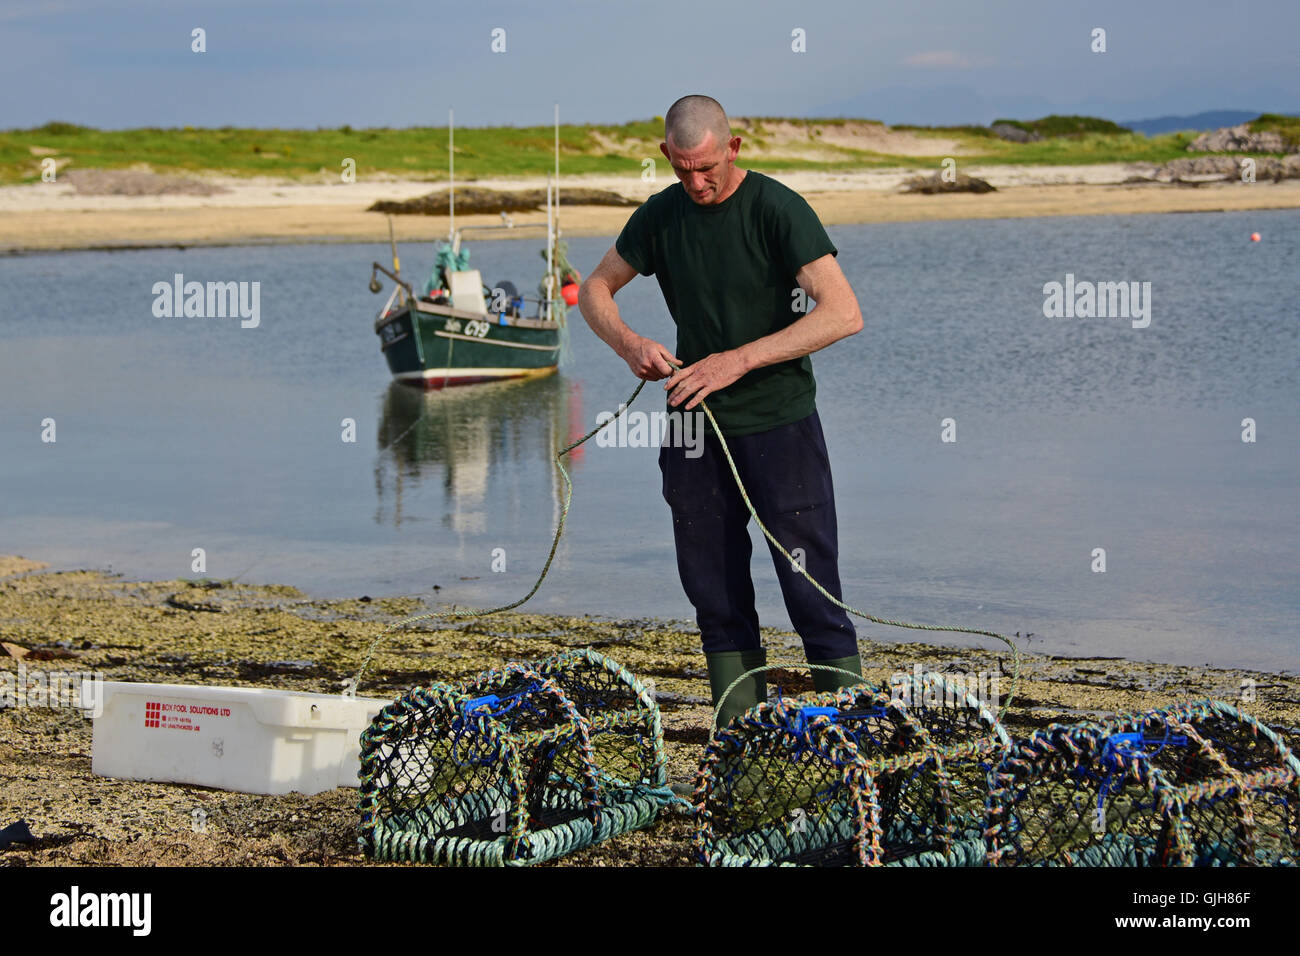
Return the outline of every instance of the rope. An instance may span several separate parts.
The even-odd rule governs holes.
[[[589,431],[578,439],[556,452],[555,461],[564,481],[564,498],[560,515],[548,555],[538,576],[531,589],[522,597],[510,603],[493,608],[482,610],[475,609],[436,611],[409,617],[394,623],[380,632],[370,646],[351,685],[354,689],[359,688],[361,680],[369,665],[375,651],[389,634],[408,625],[436,618],[458,619],[485,616],[513,609],[525,603],[537,592],[548,573],[557,551],[571,505],[573,487],[570,477],[560,460],[585,442],[610,423],[604,422]],[[641,391],[645,383],[641,381],[616,416],[621,415]]]
[[[704,411],[721,446],[738,489],[752,517],[765,537],[824,597],[843,610],[872,623],[905,629],[964,634],[994,638],[1008,645],[1013,655],[1011,690],[998,713],[999,720],[1003,717],[1014,699],[1020,676],[1021,656],[1018,646],[1011,638],[990,630],[952,625],[926,625],[878,617],[850,606],[830,593],[778,542],[759,517],[743,483],[722,432],[706,402],[701,400],[699,407]],[[411,624],[436,618],[454,619],[480,617],[513,609],[527,602],[539,589],[549,570],[555,556],[571,504],[573,485],[561,459],[623,414],[641,392],[646,382],[641,380],[613,418],[600,424],[573,442],[556,452],[555,461],[564,480],[564,501],[548,556],[535,583],[524,597],[505,605],[485,610],[462,610],[436,611],[410,617],[392,624],[381,632],[370,646],[351,686],[357,688],[377,648],[388,634]],[[676,370],[682,367],[669,362]]]

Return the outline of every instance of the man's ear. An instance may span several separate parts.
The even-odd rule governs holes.
[[[661,151],[665,157],[671,164],[671,158],[666,142],[661,142],[660,147]]]
[[[729,141],[728,150],[728,160],[734,162],[738,155],[742,141],[741,136],[735,136]]]

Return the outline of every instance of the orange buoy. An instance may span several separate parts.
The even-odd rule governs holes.
[[[561,291],[562,297],[566,304],[570,306],[576,305],[578,301],[579,291],[579,285],[576,283],[569,283],[562,286]]]
[[[1257,232],[1253,232],[1250,237],[1252,242],[1257,242],[1261,241],[1261,235]]]

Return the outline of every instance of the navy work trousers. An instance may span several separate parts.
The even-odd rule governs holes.
[[[659,456],[664,496],[672,512],[679,575],[687,596],[695,608],[705,653],[758,649],[761,644],[750,565],[752,547],[748,529],[750,517],[716,436],[703,434],[702,454],[690,458],[675,428],[668,434]],[[775,538],[836,598],[841,598],[836,517],[830,465],[819,417],[816,412],[805,418],[764,432],[726,439],[737,469],[758,515]],[[768,542],[788,614],[811,662],[845,658],[858,653],[856,633],[846,613],[823,596]],[[699,439],[702,430],[687,434]],[[700,414],[698,408],[683,415]]]

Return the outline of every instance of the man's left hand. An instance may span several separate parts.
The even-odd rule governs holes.
[[[726,387],[738,380],[747,372],[744,362],[736,349],[715,353],[674,373],[665,383],[664,388],[669,392],[668,403],[672,406],[679,406],[686,398],[691,400],[684,406],[688,410],[693,409],[710,394]]]

